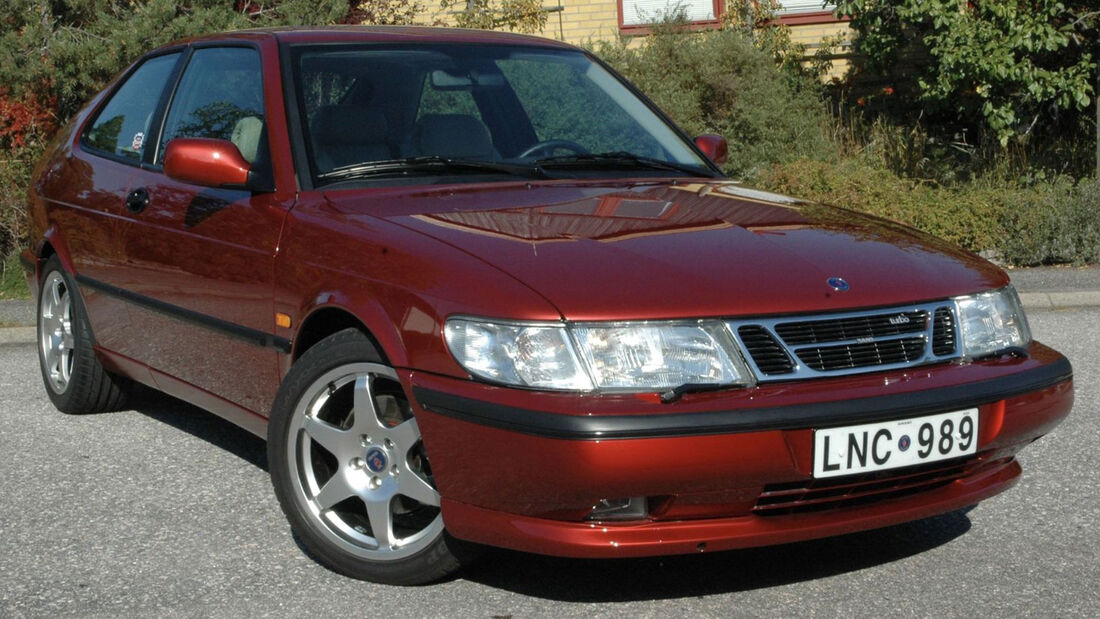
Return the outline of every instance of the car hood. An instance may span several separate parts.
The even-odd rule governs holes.
[[[1009,282],[1003,271],[973,254],[899,224],[840,209],[746,188],[732,182],[666,182],[636,183],[562,183],[452,186],[421,191],[365,190],[330,192],[326,195],[333,207],[351,216],[380,217],[438,239],[490,263],[539,292],[568,320],[642,319],[783,314],[895,305],[933,300],[1000,287]],[[849,289],[838,291],[829,279],[842,277]],[[491,315],[509,317],[508,308],[486,308]]]

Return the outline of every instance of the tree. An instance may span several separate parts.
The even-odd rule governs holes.
[[[895,84],[910,85],[923,112],[952,114],[988,133],[1003,146],[1027,140],[1036,128],[1049,128],[1083,118],[1095,94],[1094,82],[1097,46],[1095,0],[1068,4],[1053,0],[839,0],[836,14],[850,17],[857,36],[853,45],[871,71],[880,73]]]
[[[455,22],[461,27],[491,30],[501,28],[522,32],[538,32],[547,22],[547,13],[542,8],[541,0],[440,0],[441,9],[455,11]]]

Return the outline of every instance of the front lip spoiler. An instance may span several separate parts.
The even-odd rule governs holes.
[[[467,398],[417,386],[412,387],[414,396],[424,410],[472,423],[547,438],[580,440],[632,439],[721,434],[827,427],[904,418],[920,414],[967,408],[1043,389],[1072,379],[1072,365],[1063,357],[1048,365],[988,380],[923,391],[801,405],[704,412],[646,415],[635,414],[596,416],[565,415],[508,406]]]

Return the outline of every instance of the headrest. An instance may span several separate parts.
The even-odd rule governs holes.
[[[491,159],[493,155],[493,147],[490,134],[486,126],[478,119],[470,115],[452,114],[433,114],[424,116],[418,121],[415,136],[417,151],[422,155],[437,155],[445,157],[485,159]]]
[[[236,123],[231,135],[231,140],[238,148],[245,160],[251,163],[255,160],[264,126],[262,121],[259,117],[253,116],[245,116]]]
[[[380,111],[355,105],[331,105],[319,108],[314,112],[310,125],[312,140],[316,143],[330,145],[358,145],[387,142],[388,129],[385,117]]]

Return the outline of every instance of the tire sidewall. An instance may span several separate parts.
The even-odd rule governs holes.
[[[38,285],[38,302],[36,308],[36,347],[43,384],[47,394],[55,407],[64,412],[72,412],[75,407],[77,391],[85,380],[89,356],[94,355],[87,337],[86,316],[80,294],[73,280],[55,255],[47,260],[42,270],[42,276]],[[49,275],[56,271],[64,281],[70,300],[70,322],[74,344],[72,352],[72,367],[69,380],[62,392],[58,393],[50,383],[42,343],[42,311]]]

